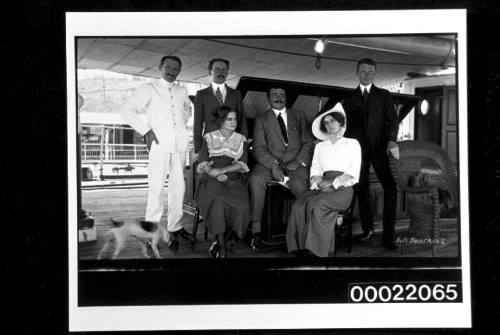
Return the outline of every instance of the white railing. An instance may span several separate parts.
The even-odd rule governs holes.
[[[81,143],[81,163],[97,162],[101,162],[101,156],[102,158],[102,162],[129,162],[133,161],[140,162],[147,162],[149,156],[146,144],[103,144],[102,146],[98,143]],[[189,155],[186,155],[186,165],[190,165]],[[188,151],[192,151],[193,145],[188,145]]]
[[[98,162],[102,159],[104,162],[129,161],[147,161],[148,157],[148,151],[146,145],[142,144],[104,144],[104,145],[93,143],[92,144],[86,143],[81,143],[81,158],[82,162]]]

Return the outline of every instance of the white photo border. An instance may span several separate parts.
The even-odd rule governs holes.
[[[227,12],[164,12],[66,13],[68,168],[69,329],[71,331],[150,330],[179,329],[286,329],[311,328],[471,328],[471,311],[468,191],[467,126],[467,71],[466,9],[443,10],[319,11]],[[418,33],[456,33],[458,37],[458,59],[459,145],[461,248],[461,256],[463,299],[462,303],[346,304],[302,304],[155,306],[78,307],[78,243],[74,238],[77,234],[77,163],[74,152],[76,145],[76,90],[75,37],[96,36],[226,36],[321,35],[414,34]],[[363,324],[359,320],[359,315],[363,315]]]

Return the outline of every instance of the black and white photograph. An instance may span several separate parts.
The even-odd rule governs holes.
[[[209,329],[384,328],[467,328],[471,326],[467,88],[466,10],[462,9],[443,10],[236,12],[66,13],[68,193],[69,329],[75,331]]]

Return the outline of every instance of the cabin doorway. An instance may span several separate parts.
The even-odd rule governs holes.
[[[457,98],[455,86],[441,86],[439,87],[424,87],[415,89],[415,94],[427,100],[429,104],[429,108],[427,114],[416,113],[415,120],[415,139],[435,143],[441,146],[448,154],[452,161],[456,162],[457,154]]]

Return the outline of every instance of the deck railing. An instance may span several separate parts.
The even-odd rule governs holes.
[[[148,161],[148,151],[146,145],[142,144],[104,144],[104,145],[93,143],[81,143],[81,158],[82,162],[100,162],[102,157],[103,162],[137,161]]]
[[[98,143],[81,143],[81,159],[82,163],[97,163],[101,161],[101,155],[103,163],[118,163],[141,162],[147,162],[149,156],[146,144],[106,144],[102,145]],[[190,165],[189,159],[189,155],[186,155],[186,165]],[[193,145],[188,145],[188,151],[192,151]]]

